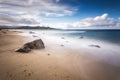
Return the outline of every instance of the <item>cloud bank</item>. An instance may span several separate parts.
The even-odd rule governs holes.
[[[59,4],[59,1],[61,0],[0,0],[0,24],[3,25],[17,25],[15,24],[21,25],[25,25],[23,24],[28,25],[34,24],[38,25],[41,24],[42,18],[41,20],[41,16],[44,17],[54,17],[69,16],[73,15],[76,10],[75,8],[71,8],[71,7]]]
[[[93,28],[109,28],[107,29],[111,28],[115,29],[113,28],[120,28],[120,18],[116,19],[112,18],[109,17],[107,13],[106,13],[104,14],[103,14],[100,16],[86,18],[76,22],[70,23],[59,23],[54,26],[56,26],[64,28],[88,28],[86,29]]]

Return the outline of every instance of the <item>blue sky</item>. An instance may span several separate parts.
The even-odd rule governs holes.
[[[57,28],[95,28],[100,29],[98,28],[116,29],[120,29],[120,0],[11,0],[13,1],[7,0],[0,0],[0,24],[3,25],[14,25],[12,26],[20,25],[25,26],[23,25],[28,25],[32,26],[34,25],[38,25],[43,26],[41,25],[49,26]]]

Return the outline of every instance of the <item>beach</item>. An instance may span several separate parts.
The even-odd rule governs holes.
[[[95,47],[91,47],[90,48],[89,43],[91,44],[91,42],[88,42],[82,43],[82,41],[86,41],[81,39],[81,45],[78,46],[77,43],[72,42],[72,39],[71,39],[64,37],[48,37],[46,33],[42,33],[42,34],[38,36],[38,34],[34,33],[35,34],[25,33],[23,30],[22,32],[18,30],[1,30],[0,33],[0,80],[120,80],[120,61],[119,63],[120,54],[117,54],[113,55],[113,54],[108,52],[111,55],[108,55],[109,57],[106,57],[105,52],[101,53],[102,50],[97,48]],[[21,47],[24,43],[41,38],[45,44],[45,49],[39,50],[32,50],[31,52],[27,53],[23,53],[15,52],[15,50]],[[110,50],[109,46],[108,48],[109,49],[105,48],[108,46],[110,45],[106,45],[106,47],[101,49],[106,50]],[[114,48],[119,49],[118,45]],[[102,54],[98,56],[96,53]],[[102,44],[99,46],[101,47],[104,45]],[[77,46],[76,47],[72,45],[74,44]],[[113,52],[114,53],[116,51],[112,50]],[[107,51],[106,52],[106,54],[107,54]]]

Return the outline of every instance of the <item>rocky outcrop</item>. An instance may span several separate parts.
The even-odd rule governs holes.
[[[22,52],[27,53],[31,51],[33,49],[44,49],[45,47],[43,41],[40,39],[36,39],[38,40],[35,40],[31,42],[29,42],[23,45],[23,47],[15,51],[18,52]]]

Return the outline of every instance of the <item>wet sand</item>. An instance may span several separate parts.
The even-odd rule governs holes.
[[[32,50],[32,52],[26,54],[15,52],[15,49],[17,49],[23,45],[27,40],[27,38],[19,35],[17,34],[21,32],[16,32],[4,30],[2,31],[0,31],[0,80],[120,80],[120,67],[116,67],[112,65],[106,63],[102,61],[97,59],[92,56],[85,54],[80,54],[80,52],[69,49],[65,49],[49,50],[43,49],[45,50]],[[53,47],[55,46],[50,45]],[[81,53],[83,53],[82,50]]]

